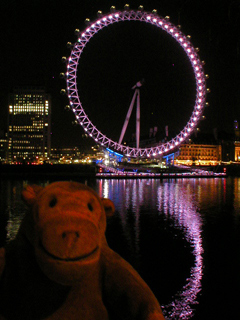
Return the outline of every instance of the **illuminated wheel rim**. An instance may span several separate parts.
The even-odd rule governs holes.
[[[77,123],[81,125],[87,134],[94,139],[97,144],[99,144],[105,148],[109,148],[121,153],[129,157],[144,157],[142,158],[163,156],[168,154],[181,145],[193,132],[201,119],[206,100],[206,79],[201,61],[196,50],[191,43],[188,37],[184,35],[181,31],[166,18],[162,18],[155,13],[151,13],[143,11],[131,10],[123,10],[103,15],[92,23],[82,32],[78,32],[78,40],[72,47],[71,53],[67,61],[67,70],[65,74],[67,87],[67,93],[71,109],[74,113]],[[160,143],[156,146],[148,148],[135,148],[120,144],[109,138],[100,131],[97,128],[90,120],[85,112],[79,97],[77,85],[77,69],[81,55],[86,45],[94,35],[102,29],[114,23],[124,21],[139,21],[154,25],[164,31],[176,40],[186,53],[191,63],[195,77],[196,87],[196,93],[195,102],[192,113],[185,127],[181,130],[179,134],[169,141],[164,143]]]

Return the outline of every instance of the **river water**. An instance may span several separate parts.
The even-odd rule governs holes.
[[[235,320],[240,319],[239,299],[240,295],[240,178],[208,178],[167,180],[149,179],[128,179],[124,180],[110,179],[102,179],[83,181],[98,192],[100,196],[110,198],[114,203],[116,207],[115,215],[108,220],[107,237],[109,245],[131,263],[149,285],[161,304],[166,319]],[[21,199],[21,192],[24,185],[35,183],[45,186],[50,181],[28,181],[3,179],[1,183],[0,201],[0,247],[15,236],[26,208]]]

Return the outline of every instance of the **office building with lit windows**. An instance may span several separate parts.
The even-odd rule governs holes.
[[[51,149],[51,102],[50,95],[46,93],[45,89],[42,87],[15,87],[13,91],[9,96],[8,139],[8,162],[11,163],[24,162],[39,163],[49,158]]]

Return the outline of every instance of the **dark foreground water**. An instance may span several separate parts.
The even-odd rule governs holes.
[[[107,238],[110,246],[119,253],[134,266],[149,285],[159,300],[167,319],[189,319],[236,320],[240,319],[240,178],[235,178],[217,179],[190,179],[168,180],[141,179],[135,180],[88,180],[88,185],[95,189],[101,196],[112,199],[116,207],[115,216],[108,221]],[[0,246],[14,237],[26,208],[21,200],[21,192],[24,185],[34,183],[45,185],[50,181],[33,181],[11,180],[1,180],[0,199]]]

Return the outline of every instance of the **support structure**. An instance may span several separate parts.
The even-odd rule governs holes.
[[[137,101],[136,110],[136,148],[139,148],[140,140],[140,89],[138,89],[142,86],[143,82],[142,81],[138,81],[135,86],[132,87],[135,91],[130,105],[127,113],[126,117],[121,133],[118,143],[121,144],[125,134],[132,112],[135,101]]]

